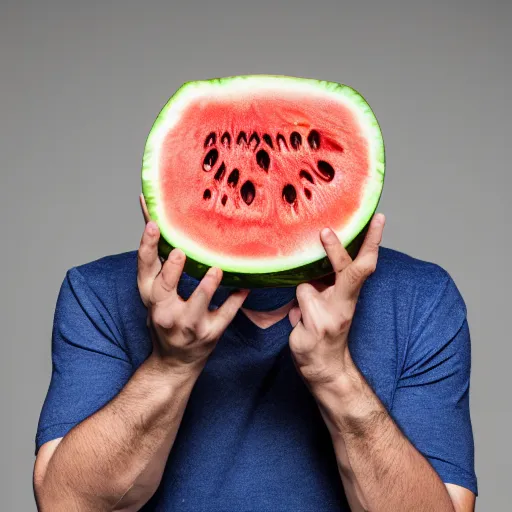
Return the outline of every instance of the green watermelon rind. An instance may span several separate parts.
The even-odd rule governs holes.
[[[187,256],[185,271],[196,278],[201,278],[210,266],[221,267],[224,272],[223,283],[238,286],[256,287],[263,286],[284,286],[306,281],[317,276],[330,273],[332,269],[324,251],[303,252],[292,257],[269,260],[253,259],[238,259],[228,262],[224,256],[209,252],[174,230],[166,220],[159,197],[158,168],[159,147],[163,138],[173,123],[179,121],[181,108],[186,107],[189,101],[214,88],[229,91],[229,88],[272,85],[291,88],[312,87],[328,94],[333,94],[348,100],[360,117],[363,126],[369,131],[367,135],[373,156],[373,173],[365,190],[361,208],[357,210],[347,234],[339,238],[352,256],[357,253],[370,221],[377,208],[383,189],[385,173],[385,151],[381,130],[373,111],[362,95],[347,85],[320,80],[273,75],[243,75],[238,76],[188,82],[182,85],[163,107],[153,125],[148,136],[143,157],[142,174],[142,189],[150,216],[160,226],[161,236],[159,246],[160,256],[165,259],[173,247],[180,247]]]
[[[318,260],[298,268],[283,271],[271,272],[265,274],[257,273],[253,274],[249,273],[224,271],[223,270],[222,285],[244,288],[282,287],[293,286],[316,279],[319,279],[332,273],[333,269],[328,258],[326,256]],[[201,279],[210,267],[187,256],[185,264],[184,271],[191,276],[197,279]],[[346,248],[347,251],[352,258],[355,258],[361,246],[369,226],[369,221],[363,229]],[[167,243],[165,239],[161,237],[159,243],[159,254],[165,260],[174,247]]]

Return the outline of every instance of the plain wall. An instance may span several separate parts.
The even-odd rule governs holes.
[[[36,423],[50,378],[51,325],[58,290],[67,268],[107,255],[137,248],[143,226],[138,205],[141,159],[147,133],[164,102],[183,82],[194,79],[250,73],[290,74],[339,81],[355,87],[368,99],[382,125],[387,151],[387,176],[380,210],[388,216],[383,245],[438,263],[450,272],[467,302],[473,346],[471,402],[480,493],[478,511],[502,511],[509,506],[511,467],[510,424],[511,290],[509,197],[512,184],[510,162],[512,108],[508,89],[512,79],[512,4],[504,0],[390,1],[204,1],[100,1],[2,0],[0,4],[0,107],[1,309],[3,331],[1,365],[1,499],[0,510],[35,511],[31,481]]]

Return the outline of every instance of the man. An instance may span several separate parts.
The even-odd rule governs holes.
[[[451,277],[438,266],[380,247],[385,216],[375,214],[357,257],[353,261],[329,228],[319,234],[334,271],[330,279],[283,289],[230,291],[219,285],[222,271],[212,268],[199,283],[182,272],[186,256],[176,248],[162,267],[157,251],[158,227],[150,220],[141,197],[146,226],[138,251],[104,258],[68,271],[59,295],[53,330],[53,375],[38,427],[34,482],[36,497],[41,511],[331,511],[337,510],[406,511],[472,511],[477,490],[473,466],[473,442],[469,411],[470,342],[465,305]]]

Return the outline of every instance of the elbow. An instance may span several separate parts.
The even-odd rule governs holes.
[[[52,510],[56,510],[56,508],[52,506],[52,501],[47,491],[47,487],[45,484],[46,468],[46,464],[42,464],[40,460],[36,459],[33,472],[33,491],[38,511],[43,512]]]
[[[76,510],[79,503],[68,492],[67,494],[63,488],[60,493],[55,492],[55,486],[50,485],[44,475],[34,472],[33,485],[34,495],[37,506],[37,510],[40,512],[61,512],[72,510]]]
[[[109,492],[107,496],[78,494],[62,485],[38,477],[34,477],[34,492],[39,512],[68,512],[71,510],[94,510],[98,512],[137,512],[146,504],[155,492],[158,486],[153,485],[149,486],[133,485],[124,492]]]
[[[62,482],[58,482],[58,474],[52,473],[51,476],[38,472],[36,467],[33,478],[33,485],[34,495],[38,512],[68,512],[71,510],[94,510],[98,512],[110,512],[114,510],[114,504],[110,501],[97,496],[89,498],[76,492],[76,490],[71,489]]]
[[[135,512],[141,509],[150,499],[154,494],[159,486],[160,480],[156,481],[148,482],[137,482],[131,486],[127,492],[118,501],[111,510],[114,512]]]

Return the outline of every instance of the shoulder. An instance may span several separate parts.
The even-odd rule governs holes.
[[[441,324],[452,332],[460,328],[467,316],[467,307],[458,287],[449,272],[439,264],[419,259],[399,251],[387,248],[381,247],[379,253],[379,259],[376,271],[370,278],[369,286],[370,294],[374,299],[385,298],[393,303],[397,315],[403,320],[409,334],[413,338],[425,329],[427,325],[431,327],[435,325],[440,326]]]
[[[408,297],[414,296],[415,302],[424,304],[437,301],[447,294],[452,295],[460,301],[463,302],[458,289],[451,275],[445,268],[438,264],[430,261],[420,259],[399,251],[381,246],[379,253],[379,258],[376,271],[373,277],[377,284]]]
[[[466,304],[458,288],[449,272],[438,264],[416,258],[401,252],[386,248],[380,248],[379,261],[375,275],[375,286],[381,290],[389,290],[399,318],[404,326],[409,354],[415,352],[419,358],[432,353],[451,340],[467,323],[467,309]],[[373,293],[377,298],[379,294]]]
[[[136,277],[137,263],[137,251],[130,251],[117,254],[104,256],[100,258],[71,268],[67,273],[78,274],[92,287],[105,285],[108,282],[113,284],[118,280],[125,280]]]
[[[400,251],[385,247],[380,247],[377,271],[384,277],[399,281],[405,280],[419,284],[426,282],[432,284],[446,282],[450,277],[449,273],[439,264],[418,258]]]
[[[72,267],[67,272],[61,290],[65,297],[70,297],[73,302],[78,302],[83,309],[90,308],[95,311],[106,312],[120,322],[124,309],[124,305],[132,307],[139,305],[140,299],[138,292],[136,275],[137,271],[137,250],[106,256],[89,262]]]

